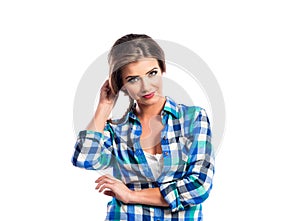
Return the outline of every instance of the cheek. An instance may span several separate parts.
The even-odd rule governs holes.
[[[138,86],[127,85],[126,87],[125,85],[126,92],[127,90],[128,95],[134,99],[135,99],[139,96],[136,96],[139,94],[140,90]]]
[[[153,81],[152,84],[153,86],[157,88],[161,88],[163,84],[162,77],[159,77]]]

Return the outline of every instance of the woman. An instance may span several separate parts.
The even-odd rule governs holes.
[[[101,88],[99,103],[93,118],[85,130],[79,132],[72,161],[75,166],[96,170],[112,167],[114,177],[107,175],[100,176],[96,181],[96,189],[114,198],[108,204],[106,220],[202,220],[202,208],[201,204],[208,196],[212,186],[212,180],[214,172],[214,160],[213,149],[211,145],[211,132],[207,115],[204,109],[196,106],[186,106],[182,104],[177,104],[172,98],[162,95],[162,76],[166,69],[164,53],[158,44],[151,38],[145,35],[129,34],[116,41],[109,54],[110,75]],[[129,96],[130,104],[128,109],[122,118],[116,121],[110,120],[109,117],[120,91]]]

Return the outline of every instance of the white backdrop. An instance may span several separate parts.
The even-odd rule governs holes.
[[[128,33],[145,33],[156,39],[169,40],[188,47],[200,56],[208,65],[215,75],[222,89],[226,105],[226,130],[221,148],[216,159],[216,172],[213,189],[209,198],[203,205],[204,220],[208,221],[223,220],[237,221],[258,220],[300,220],[297,203],[300,196],[298,172],[299,165],[298,156],[299,151],[298,130],[300,109],[296,97],[299,93],[298,76],[300,72],[299,61],[300,56],[299,9],[297,1],[269,1],[265,0],[241,1],[136,1],[47,1],[30,1],[8,1],[0,3],[0,67],[1,79],[0,83],[1,109],[1,181],[0,195],[1,207],[0,220],[103,220],[105,216],[106,202],[110,199],[94,191],[94,181],[99,175],[95,172],[81,170],[72,166],[71,161],[75,139],[72,120],[74,95],[78,84],[87,67],[100,55],[109,49],[116,39]]]

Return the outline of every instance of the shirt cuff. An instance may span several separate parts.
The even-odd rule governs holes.
[[[174,182],[162,184],[159,186],[160,190],[161,193],[165,200],[169,205],[170,208],[172,212],[181,211],[185,210],[184,209],[184,207],[182,204],[180,200],[180,196],[178,191],[176,181],[174,181]]]

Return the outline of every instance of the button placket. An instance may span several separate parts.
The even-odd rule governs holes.
[[[164,135],[162,139],[162,152],[164,157],[168,157],[169,155],[168,144],[167,140],[168,142],[168,139],[166,135]]]

